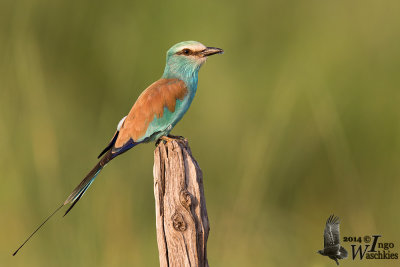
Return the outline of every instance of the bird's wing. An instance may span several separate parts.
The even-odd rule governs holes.
[[[99,159],[99,158],[109,150],[112,148],[115,143],[117,138],[118,138],[119,132],[119,130],[117,130],[109,143],[98,156],[97,158]]]
[[[157,127],[153,127],[150,132],[148,130],[150,123],[157,119],[162,118],[165,110],[174,113],[177,100],[182,100],[187,95],[188,91],[186,85],[182,80],[176,79],[161,79],[148,87],[139,97],[124,121],[119,132],[119,134],[114,145],[114,149],[120,149],[129,144],[144,141],[158,130],[165,130],[163,129],[157,129]],[[162,128],[163,124],[158,127]]]
[[[109,150],[113,147],[119,135],[119,132],[127,116],[124,116],[119,122],[117,126],[117,129],[114,135],[108,145],[103,150],[99,155],[98,158],[99,158]]]
[[[327,220],[324,232],[324,248],[325,248],[333,246],[340,244],[340,231],[339,227],[340,225],[339,218],[334,216],[335,215],[331,215]]]

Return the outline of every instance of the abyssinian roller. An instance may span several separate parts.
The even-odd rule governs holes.
[[[23,243],[13,254],[14,256],[36,232],[58,211],[66,205],[71,204],[64,216],[72,209],[81,198],[93,182],[96,177],[108,162],[139,144],[154,141],[161,139],[168,141],[168,135],[173,128],[180,120],[187,111],[191,104],[196,93],[198,81],[198,73],[200,68],[209,56],[223,53],[223,49],[212,47],[207,47],[200,43],[195,41],[185,41],[174,45],[169,49],[167,53],[165,70],[161,78],[152,84],[142,92],[128,114],[118,124],[116,132],[110,142],[98,157],[100,160],[68,197],[63,204],[54,211]]]

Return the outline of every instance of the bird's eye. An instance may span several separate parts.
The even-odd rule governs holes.
[[[190,54],[190,50],[188,49],[184,49],[182,50],[183,54],[188,55]]]

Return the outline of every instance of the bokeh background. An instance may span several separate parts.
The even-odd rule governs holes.
[[[96,162],[96,157],[112,136],[118,122],[129,110],[141,91],[162,75],[166,50],[178,41],[193,40],[225,49],[225,54],[210,58],[200,72],[198,92],[190,110],[172,133],[188,137],[194,155],[202,168],[211,229],[208,245],[209,266],[335,266],[334,262],[315,253],[324,246],[322,237],[325,221],[331,213],[341,216],[341,237],[381,234],[386,242],[395,242],[394,252],[400,252],[399,210],[400,194],[400,16],[400,2],[396,0],[280,1],[117,1],[1,0],[0,9],[0,266],[158,266],[152,170],[154,144],[141,145],[109,164],[74,210],[64,218],[59,212],[15,258],[10,255],[41,221],[62,202]],[[348,259],[341,262],[347,266],[398,266],[398,261],[354,261]]]

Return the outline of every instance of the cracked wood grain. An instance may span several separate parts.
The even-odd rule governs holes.
[[[154,180],[154,190],[156,209],[156,219],[157,239],[159,254],[160,267],[191,266],[208,267],[206,247],[209,231],[210,230],[204,194],[203,181],[202,173],[197,162],[193,157],[189,146],[187,140],[175,139],[166,143],[162,142],[157,146],[154,152],[154,166],[153,170]]]

